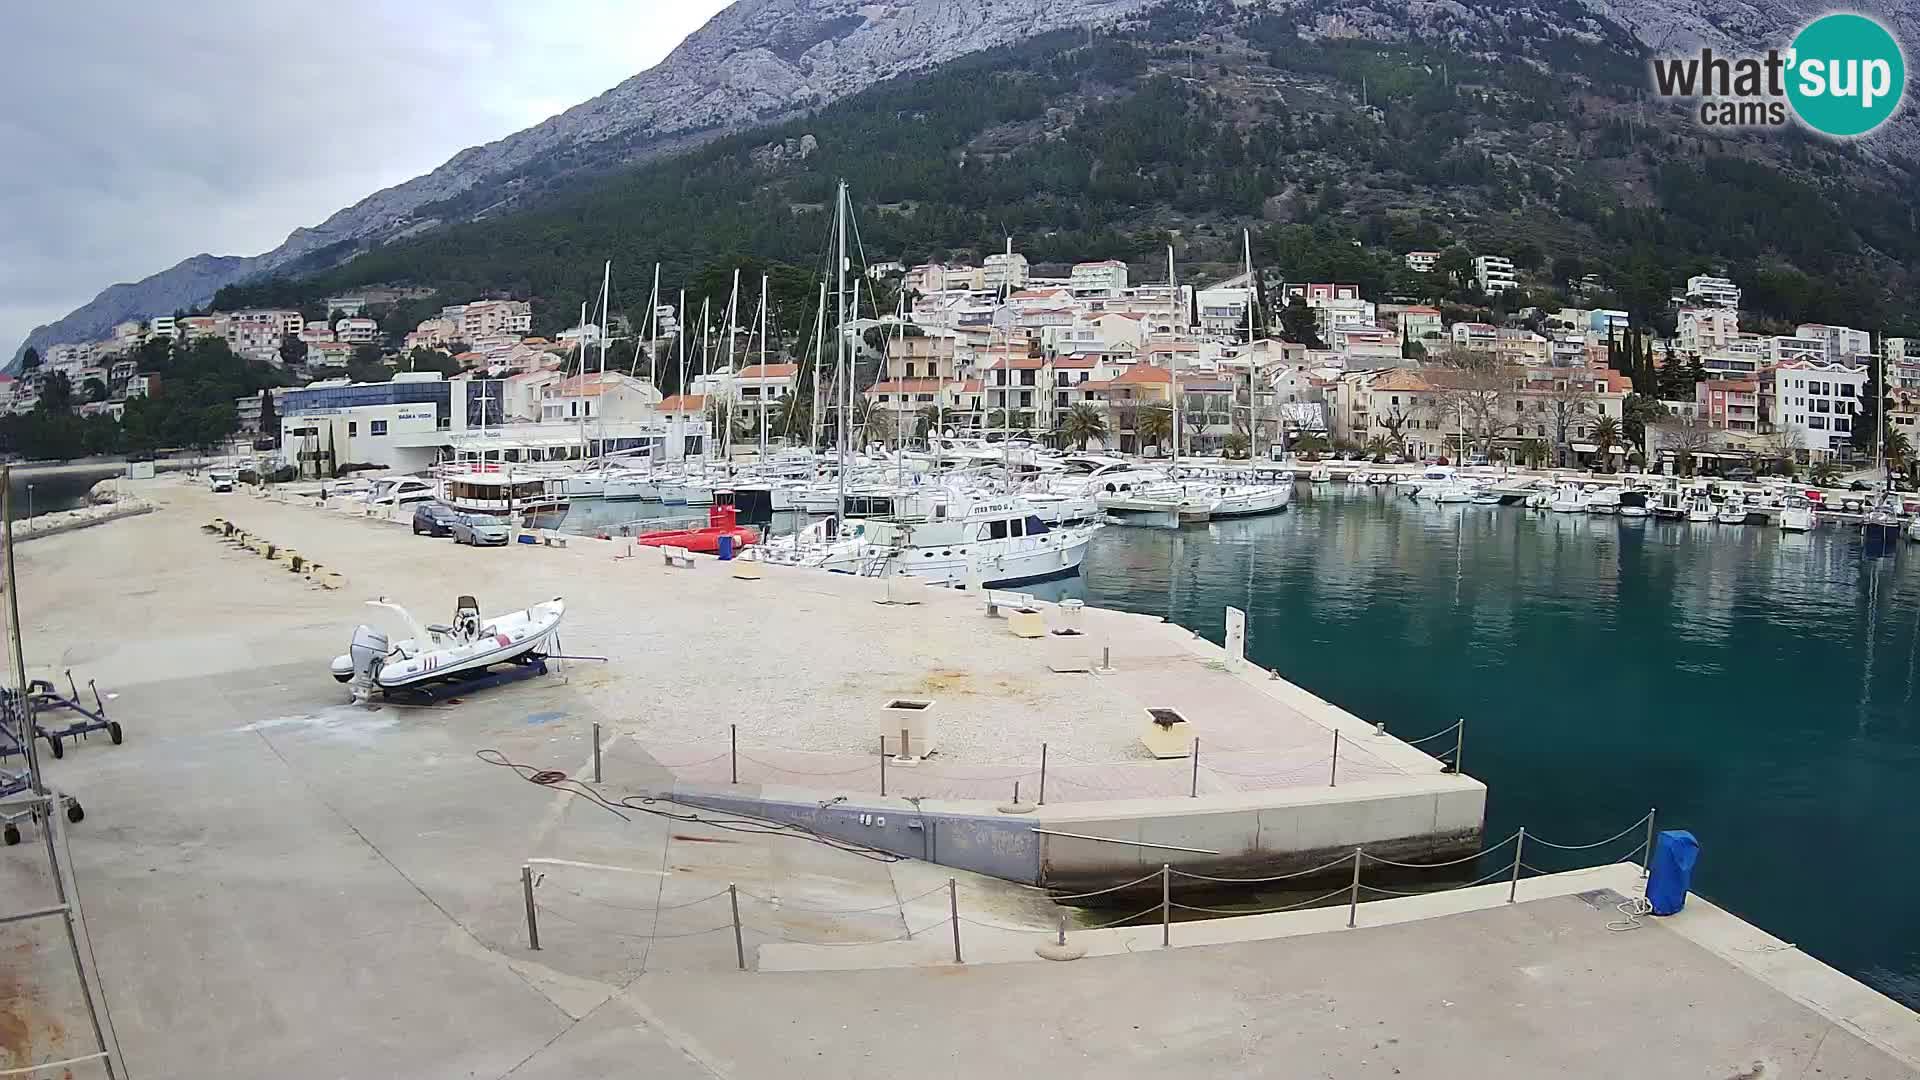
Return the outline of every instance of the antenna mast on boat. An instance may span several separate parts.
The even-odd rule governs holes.
[[[845,305],[847,257],[847,185],[842,179],[838,184],[836,200],[836,283],[835,288],[837,317],[836,338],[836,392],[843,400],[850,402],[846,372],[846,337],[847,310]],[[838,467],[836,510],[836,535],[844,525],[846,510],[846,474],[849,436],[850,408],[843,408],[840,413],[837,435]]]

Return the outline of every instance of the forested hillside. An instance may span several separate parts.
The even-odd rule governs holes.
[[[1474,300],[1400,268],[1404,250],[1455,246],[1512,255],[1539,285],[1533,300],[1595,273],[1617,301],[1652,321],[1677,283],[1704,269],[1731,271],[1759,319],[1911,328],[1920,253],[1920,167],[1907,160],[1869,161],[1858,148],[1782,131],[1718,137],[1646,94],[1645,60],[1630,36],[1571,1],[1419,7],[1319,2],[1276,13],[1207,2],[1168,5],[1125,34],[1054,34],[879,85],[803,119],[741,135],[560,195],[540,208],[448,227],[376,249],[306,278],[226,289],[215,304],[296,303],[367,283],[431,285],[449,302],[496,291],[534,299],[538,331],[559,329],[597,286],[601,259],[616,262],[615,306],[639,314],[656,260],[669,293],[699,276],[708,285],[743,256],[782,265],[777,298],[790,333],[811,316],[810,269],[824,265],[834,181],[845,177],[858,204],[861,247],[868,261],[978,257],[1012,243],[1036,264],[1108,257],[1131,259],[1150,280],[1171,238],[1185,267],[1237,262],[1241,227],[1252,228],[1255,260],[1290,279],[1359,281],[1372,295]]]

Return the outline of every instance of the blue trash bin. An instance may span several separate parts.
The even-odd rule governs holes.
[[[1683,909],[1690,887],[1692,873],[1698,858],[1698,841],[1689,831],[1676,830],[1660,832],[1656,839],[1646,894],[1653,914],[1663,916],[1675,914]]]
[[[718,539],[717,555],[720,561],[731,561],[734,556],[734,538],[730,535],[720,535]]]

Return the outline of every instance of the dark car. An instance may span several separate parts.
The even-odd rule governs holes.
[[[424,534],[437,537],[452,536],[452,526],[461,519],[460,513],[442,503],[434,502],[424,502],[417,505],[412,520],[412,530],[415,535]]]

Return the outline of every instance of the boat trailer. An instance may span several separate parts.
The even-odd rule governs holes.
[[[21,841],[19,822],[24,819],[38,823],[44,807],[63,808],[70,822],[79,823],[86,814],[77,798],[57,792],[48,792],[49,801],[35,796],[21,809],[11,809],[22,804],[15,797],[24,794],[35,795],[29,772],[0,768],[0,844],[15,846]],[[51,731],[36,723],[32,734],[24,737],[47,737],[56,757],[64,754],[63,740],[98,730],[107,730],[114,743],[123,741],[119,723],[108,720],[96,694],[96,708],[90,711],[78,704],[77,697],[63,698],[46,681],[36,680],[29,684],[29,695],[37,713],[44,708],[70,707],[83,715],[83,720]],[[11,757],[25,757],[23,738],[25,716],[18,691],[0,689],[0,763]]]
[[[70,695],[60,695],[52,683],[37,679],[29,682],[28,693],[34,712],[33,736],[46,739],[54,759],[64,758],[67,740],[84,739],[89,733],[104,731],[115,746],[123,743],[124,734],[120,724],[108,718],[94,680],[88,681],[94,704],[91,709],[82,704],[70,668],[66,673],[70,688]],[[0,761],[25,753],[14,733],[20,730],[17,715],[17,691],[0,690],[8,706],[7,715],[12,720],[9,731],[0,736]],[[56,713],[75,713],[80,718],[60,726],[50,723],[47,717]]]
[[[385,700],[404,705],[423,705],[436,704],[485,690],[542,676],[548,674],[547,655],[530,651],[502,665],[460,674],[419,686],[394,688],[383,691]]]

